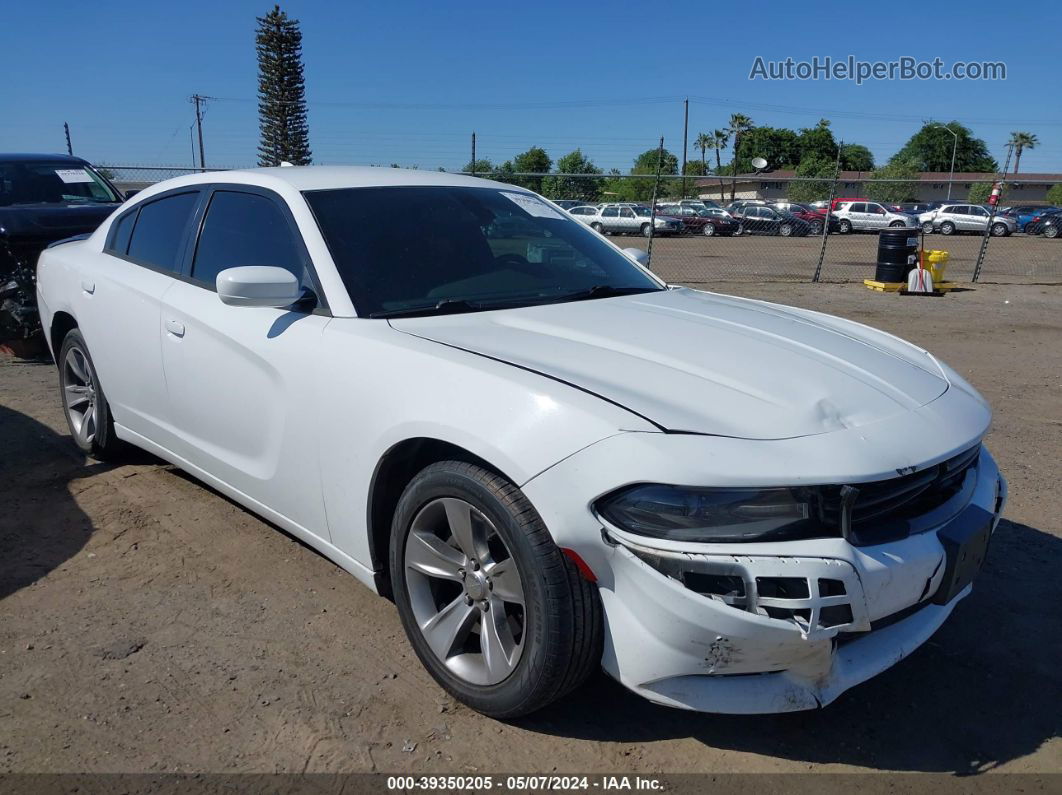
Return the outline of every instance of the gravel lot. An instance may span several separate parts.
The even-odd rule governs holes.
[[[769,717],[735,717],[689,714],[652,706],[601,676],[560,705],[516,724],[497,723],[457,705],[435,686],[408,649],[395,610],[328,561],[191,479],[145,454],[117,467],[83,460],[67,437],[51,365],[0,362],[0,771],[188,771],[647,772],[930,771],[963,774],[982,771],[1060,772],[1062,553],[1062,286],[989,285],[931,300],[875,294],[857,285],[717,284],[716,289],[824,310],[886,328],[941,354],[988,396],[997,411],[989,442],[1011,484],[1011,502],[974,593],[927,645],[884,675],[850,692],[824,711]],[[866,781],[871,789],[896,786],[884,778]]]

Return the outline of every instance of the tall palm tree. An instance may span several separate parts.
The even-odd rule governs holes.
[[[1020,161],[1023,150],[1035,148],[1039,142],[1036,135],[1028,132],[1016,131],[1011,134],[1009,142],[1014,148],[1015,157],[1014,174],[1018,173]]]
[[[713,147],[713,139],[706,133],[701,132],[694,141],[694,148],[701,150],[702,170],[702,175],[707,175],[706,160],[706,149]]]
[[[717,164],[717,174],[721,172],[721,150],[727,146],[729,141],[729,135],[725,130],[715,129],[711,135],[711,145],[715,152],[715,156]],[[724,183],[720,179],[720,202],[725,201],[724,190]]]
[[[736,113],[731,115],[726,132],[732,137],[733,143],[732,172],[731,191],[731,201],[735,201],[736,183],[737,159],[739,146],[742,134],[752,129],[754,125],[751,119],[743,114]]]

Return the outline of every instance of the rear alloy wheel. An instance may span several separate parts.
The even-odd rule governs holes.
[[[839,232],[842,234],[848,234],[852,232],[852,225],[850,221],[846,219],[842,219],[839,223]]]
[[[932,222],[925,222],[921,224],[921,229],[924,234],[933,234],[934,228]]]
[[[1002,223],[996,223],[991,226],[990,235],[998,237],[1004,236],[1008,234],[1008,228],[1006,224]]]
[[[903,227],[905,226],[904,222],[900,221],[895,221],[889,224],[890,228],[898,228]]]
[[[1057,226],[1054,225],[1044,226],[1042,233],[1045,238],[1054,239],[1059,236],[1059,230]]]
[[[702,229],[703,236],[713,236],[716,234],[716,230],[713,224],[707,222]]]
[[[63,408],[73,440],[84,453],[103,460],[121,451],[122,444],[115,434],[112,416],[83,336],[78,329],[73,329],[66,336],[58,354],[60,389]]]
[[[535,711],[577,687],[599,665],[602,652],[602,616],[596,588],[580,576],[573,562],[555,545],[541,519],[521,491],[503,477],[468,462],[448,461],[430,465],[414,478],[401,496],[392,525],[390,572],[396,602],[407,637],[424,666],[442,687],[468,706],[496,718],[512,718]]]
[[[952,235],[957,230],[954,224],[950,222],[945,222],[940,225],[940,230],[943,235]]]
[[[813,223],[810,227],[809,234],[815,236],[822,235],[824,224]]]
[[[793,234],[793,227],[789,224],[782,224],[779,228],[778,232],[780,236],[788,237]]]

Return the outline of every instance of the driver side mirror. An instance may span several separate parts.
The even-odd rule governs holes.
[[[223,270],[217,275],[215,283],[218,296],[223,303],[233,306],[267,307],[280,308],[287,307],[299,300],[300,292],[298,280],[289,270],[273,266],[242,266]]]
[[[649,262],[649,256],[646,251],[632,247],[623,249],[623,253],[639,264],[647,267]]]

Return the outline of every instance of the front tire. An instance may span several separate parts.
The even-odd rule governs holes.
[[[66,335],[58,353],[60,393],[65,416],[74,442],[83,452],[100,460],[108,459],[121,452],[122,444],[115,434],[113,418],[85,340],[80,331],[75,328]]]
[[[900,221],[895,221],[889,224],[890,228],[898,228],[903,227],[905,226],[904,222]]]
[[[703,235],[710,237],[716,235],[716,230],[714,225],[710,223],[705,224],[702,230]]]
[[[1059,230],[1057,226],[1051,225],[1043,228],[1042,235],[1046,238],[1051,239],[1056,239],[1059,235]]]
[[[596,222],[591,224],[591,228],[595,231],[603,234],[603,228],[602,224]]]
[[[640,229],[640,233],[646,238],[650,237],[650,225],[647,223],[641,225]]]
[[[390,570],[395,599],[407,637],[425,668],[446,691],[471,708],[496,718],[514,718],[538,710],[575,688],[600,664],[602,649],[602,617],[598,594],[552,540],[542,520],[519,489],[503,477],[474,464],[448,460],[431,465],[419,473],[403,492],[392,523]]]
[[[842,234],[850,234],[853,228],[851,222],[846,219],[842,219],[839,223],[839,232]]]
[[[780,236],[787,237],[792,236],[793,232],[793,227],[789,224],[783,224],[778,228],[778,233]]]
[[[945,222],[941,224],[940,229],[941,234],[948,236],[954,234],[956,230],[956,228],[954,224],[950,222]]]
[[[934,232],[934,228],[932,222],[924,222],[921,226],[922,234],[931,234]]]
[[[1005,224],[1001,223],[997,223],[992,225],[990,232],[991,236],[1000,237],[1008,235],[1008,228]]]

